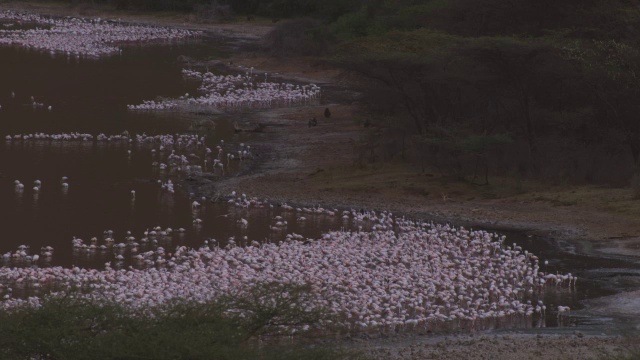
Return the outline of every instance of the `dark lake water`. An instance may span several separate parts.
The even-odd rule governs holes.
[[[338,218],[315,217],[296,225],[296,216],[284,214],[289,224],[286,231],[271,231],[269,227],[280,213],[280,209],[248,212],[198,199],[204,204],[198,213],[193,214],[189,195],[179,190],[172,194],[162,190],[157,181],[180,178],[160,171],[151,163],[161,161],[160,154],[152,154],[149,147],[131,145],[125,142],[26,140],[4,141],[5,136],[38,132],[53,134],[69,132],[112,135],[127,131],[132,135],[144,133],[148,135],[188,133],[196,123],[211,120],[216,123],[216,128],[198,134],[206,137],[207,146],[213,148],[223,140],[230,151],[240,143],[250,141],[250,136],[233,133],[233,115],[211,115],[169,112],[133,112],[126,109],[126,104],[136,104],[159,96],[175,98],[187,92],[194,93],[199,84],[184,79],[180,70],[186,66],[178,61],[179,56],[201,59],[208,59],[224,56],[224,42],[206,37],[205,40],[161,45],[125,47],[122,55],[96,60],[69,58],[14,48],[0,47],[0,194],[0,216],[3,229],[0,253],[16,250],[19,245],[30,245],[32,254],[39,253],[42,246],[51,246],[56,250],[50,265],[100,267],[115,256],[112,251],[72,253],[71,239],[75,236],[87,241],[96,235],[102,244],[104,230],[113,230],[116,243],[123,240],[128,230],[139,239],[144,231],[157,226],[186,229],[185,233],[174,232],[171,243],[161,244],[170,249],[180,244],[198,247],[209,237],[223,242],[230,237],[275,241],[288,232],[298,232],[310,237],[319,235],[321,230],[338,229],[343,225]],[[242,165],[237,161],[231,163],[225,176],[233,175]],[[25,186],[24,192],[15,192],[14,180],[20,180]],[[243,228],[235,223],[242,218],[249,220],[249,227]],[[41,191],[31,190],[36,179],[42,182]],[[68,177],[69,188],[65,190],[61,185],[62,176]],[[200,226],[193,226],[194,217],[204,220]],[[150,243],[140,247],[141,252],[154,245]],[[131,200],[131,190],[137,192],[135,201]],[[44,105],[34,107],[33,101]]]

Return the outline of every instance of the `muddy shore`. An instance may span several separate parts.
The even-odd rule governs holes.
[[[359,145],[366,129],[356,120],[364,115],[357,96],[348,89],[344,74],[312,59],[291,58],[274,59],[259,53],[238,53],[228,60],[238,70],[251,67],[293,80],[312,82],[331,89],[321,105],[277,109],[243,115],[243,121],[249,124],[263,124],[264,132],[254,134],[251,143],[258,157],[240,176],[215,180],[205,177],[184,182],[183,187],[199,196],[222,198],[234,190],[276,202],[347,208],[385,209],[415,217],[441,222],[499,230],[514,230],[571,244],[578,253],[640,260],[640,218],[607,210],[586,201],[561,207],[544,196],[521,195],[494,199],[481,199],[456,190],[450,190],[418,172],[387,165],[361,167],[358,161]],[[431,336],[353,341],[348,345],[380,359],[545,359],[550,358],[573,359],[596,359],[624,352],[636,338],[601,336],[586,336],[577,333],[568,335],[553,335],[509,334],[457,337]],[[160,17],[151,15],[113,13],[91,8],[77,8],[55,5],[5,2],[0,4],[0,8],[37,12],[42,14],[117,18],[124,21],[157,25],[185,27],[248,40],[257,40],[272,28],[271,24],[197,24],[187,16]],[[636,306],[637,291],[594,300],[592,306],[595,313],[637,319],[640,324],[640,306]],[[593,187],[588,189],[593,197],[631,197],[629,189],[609,189]],[[307,123],[313,116],[319,120],[318,127],[309,127]],[[332,111],[330,119],[322,116],[326,106]],[[415,193],[414,188],[427,189],[432,186],[432,191]]]

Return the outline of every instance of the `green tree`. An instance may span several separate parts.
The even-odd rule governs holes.
[[[596,40],[589,42],[577,42],[565,47],[565,56],[574,61],[580,66],[585,76],[585,83],[590,87],[593,101],[597,104],[599,122],[598,131],[607,136],[617,139],[621,139],[623,144],[628,148],[636,166],[640,165],[640,119],[638,115],[640,111],[640,105],[637,100],[640,96],[640,51],[636,47],[613,40],[605,41]]]

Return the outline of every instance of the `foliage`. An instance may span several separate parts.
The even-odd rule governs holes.
[[[230,5],[222,5],[216,1],[212,1],[211,3],[207,4],[197,5],[194,7],[194,11],[197,17],[200,21],[211,22],[218,22],[230,19],[232,15],[232,11]]]
[[[70,296],[63,298],[50,298],[38,309],[26,308],[10,312],[0,312],[0,359],[38,358],[57,359],[245,359],[249,358],[270,359],[339,359],[356,356],[321,346],[307,346],[302,343],[280,346],[277,342],[258,345],[254,339],[262,335],[275,335],[281,333],[282,325],[302,326],[316,324],[324,314],[321,310],[308,311],[309,291],[303,286],[276,284],[259,284],[243,293],[202,304],[179,302],[159,309],[150,309],[143,315],[133,316],[118,304],[97,304]]]
[[[633,198],[636,200],[640,200],[640,172],[637,172],[632,176],[631,181],[631,186],[633,193]]]
[[[637,63],[640,58],[640,51],[636,47],[614,40],[594,40],[590,42],[585,42],[575,41],[565,46],[563,50],[567,59],[579,62],[587,71],[598,73],[614,81],[626,84],[628,86],[634,88],[640,84],[640,64]]]
[[[426,63],[434,56],[465,42],[464,38],[438,31],[427,29],[418,29],[410,31],[402,31],[394,30],[382,35],[375,35],[359,39],[356,41],[343,44],[337,53],[338,59],[357,61],[366,61],[385,60],[422,63]]]
[[[635,166],[640,162],[640,122],[635,118],[640,109],[636,100],[640,95],[640,61],[638,46],[640,42],[640,9],[623,0],[604,3],[595,0],[539,1],[518,0],[506,2],[499,0],[406,0],[402,1],[381,1],[379,11],[345,14],[331,28],[340,35],[341,43],[335,46],[331,61],[356,75],[373,111],[384,111],[385,116],[395,115],[398,120],[395,125],[417,134],[412,157],[423,167],[430,165],[462,174],[477,174],[478,161],[465,161],[464,156],[479,157],[495,171],[538,177],[558,177],[580,181],[600,179],[618,184],[627,183]],[[507,133],[512,141],[491,147],[502,150],[479,153],[461,145],[465,141],[485,139]],[[623,168],[611,172],[609,157],[625,158]]]
[[[237,14],[256,15],[274,18],[274,19],[311,16],[326,19],[333,20],[345,13],[357,10],[366,0],[345,1],[339,0],[50,0],[52,1],[68,3],[72,5],[87,4],[102,4],[109,5],[119,10],[169,11],[190,12],[196,12],[205,7],[229,6]]]
[[[364,11],[360,11],[358,12],[354,12],[348,13],[338,18],[332,25],[332,31],[339,39],[347,39],[369,35],[374,33],[372,24],[374,24]]]
[[[483,135],[472,135],[467,138],[462,140],[460,146],[465,150],[471,153],[478,154],[484,154],[492,148],[498,146],[506,144],[513,142],[511,138],[508,134],[496,134],[491,136]]]
[[[637,47],[614,40],[594,40],[590,42],[573,42],[563,48],[567,60],[573,61],[582,69],[585,82],[590,90],[589,98],[596,104],[600,116],[597,128],[602,138],[618,142],[630,150],[635,166],[640,165],[640,124],[637,120],[636,114],[640,111],[640,106],[636,100],[640,95],[640,52]]]
[[[274,27],[263,39],[263,47],[273,55],[278,56],[282,56],[294,54],[299,55],[318,55],[324,52],[327,46],[326,39],[326,35],[323,30],[318,21],[310,18],[301,18],[282,22]]]

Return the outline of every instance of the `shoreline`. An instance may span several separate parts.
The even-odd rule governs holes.
[[[491,199],[468,199],[469,195],[458,190],[448,191],[430,177],[387,164],[355,166],[356,149],[364,129],[353,120],[362,113],[356,98],[346,94],[346,102],[289,108],[281,108],[247,114],[245,119],[267,124],[265,133],[255,134],[250,142],[260,155],[248,172],[240,176],[213,181],[201,177],[192,182],[182,182],[184,188],[190,187],[197,195],[215,198],[227,195],[233,190],[281,203],[349,207],[388,210],[413,217],[470,227],[521,232],[572,244],[578,254],[601,257],[621,257],[640,260],[640,218],[631,218],[578,203],[558,206],[546,196],[519,196]],[[419,359],[426,358],[455,359],[481,354],[492,359],[520,359],[525,355],[513,352],[513,348],[526,348],[528,356],[546,357],[587,358],[583,351],[567,352],[571,348],[587,349],[587,353],[602,351],[617,351],[627,340],[617,337],[562,335],[549,339],[532,334],[467,336],[450,343],[447,335],[437,335],[396,339],[390,344],[380,339],[367,340],[365,345],[356,344],[356,348],[363,347],[387,358]],[[229,59],[236,66],[275,73],[282,78],[341,86],[341,72],[309,59],[294,59],[285,61],[255,54],[235,54]],[[256,41],[273,26],[256,24],[195,24],[154,16],[122,15],[121,20],[151,25],[183,27]],[[597,300],[598,312],[612,314],[612,301],[627,303],[626,311],[616,315],[640,317],[640,306],[630,306],[627,300],[637,296],[637,291],[629,294],[619,294]],[[53,4],[50,15],[93,16],[76,13],[78,9]],[[38,5],[19,3],[18,11],[40,12]],[[587,187],[590,192],[607,196],[609,188]],[[319,127],[309,128],[306,120],[315,115],[320,121]],[[329,107],[333,115],[330,119],[321,116],[325,107]],[[12,3],[1,3],[0,9],[17,9]],[[434,189],[426,195],[418,190],[430,187]],[[417,184],[407,190],[403,182]],[[367,180],[367,176],[382,177]],[[615,189],[624,196],[624,190]]]

